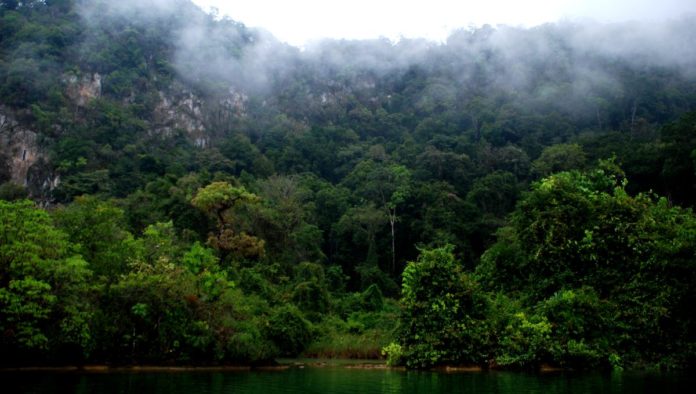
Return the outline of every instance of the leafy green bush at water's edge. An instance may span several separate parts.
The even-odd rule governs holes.
[[[450,247],[422,251],[420,259],[409,264],[404,272],[402,299],[403,306],[400,341],[406,366],[425,367],[440,364],[476,364],[522,368],[537,367],[544,363],[569,368],[585,368],[659,365],[667,367],[688,366],[693,360],[694,320],[690,311],[696,277],[693,272],[696,249],[696,218],[692,211],[670,206],[666,200],[647,195],[629,196],[625,191],[621,172],[611,163],[601,163],[600,168],[583,173],[574,171],[556,174],[542,180],[520,201],[510,218],[510,224],[499,231],[499,241],[485,253],[472,278],[464,274]]]

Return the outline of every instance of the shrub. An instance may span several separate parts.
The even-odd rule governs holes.
[[[308,346],[313,337],[312,327],[311,323],[306,320],[295,306],[287,305],[278,308],[273,311],[269,320],[269,325],[267,329],[268,336],[275,344],[278,348],[281,355],[286,356],[297,356]]]
[[[386,346],[382,350],[382,356],[386,357],[386,361],[388,366],[398,366],[402,365],[403,361],[403,354],[401,345],[393,342]]]
[[[491,330],[487,321],[488,301],[475,282],[463,272],[460,264],[455,261],[451,245],[430,250],[422,250],[417,262],[409,262],[403,274],[401,329],[400,337],[406,364],[415,368],[424,368],[440,364],[483,363],[487,361],[491,339],[490,334]]]

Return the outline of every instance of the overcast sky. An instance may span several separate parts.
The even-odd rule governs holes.
[[[503,24],[528,27],[567,18],[588,18],[602,22],[634,20],[667,19],[696,13],[696,0],[423,0],[223,0],[193,0],[205,10],[215,7],[220,13],[251,27],[259,27],[271,32],[279,39],[294,45],[301,46],[311,40],[322,38],[338,38],[361,39],[384,37],[395,39],[402,37],[415,38],[419,37],[439,41],[447,37],[452,30],[461,27]]]

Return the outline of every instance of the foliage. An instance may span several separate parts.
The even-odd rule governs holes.
[[[246,204],[252,204],[258,202],[258,197],[246,191],[245,187],[234,187],[225,182],[214,182],[199,190],[190,202],[193,206],[216,218],[218,227],[217,234],[211,233],[208,239],[208,244],[226,254],[233,253],[241,257],[263,257],[265,241],[234,228],[236,219],[235,209]]]
[[[499,242],[485,253],[476,271],[478,279],[490,288],[516,295],[530,308],[551,324],[551,341],[547,349],[552,360],[562,365],[577,366],[617,365],[618,358],[628,363],[657,362],[665,356],[689,359],[689,344],[678,350],[671,348],[658,338],[671,337],[670,342],[688,343],[688,332],[693,329],[693,319],[686,317],[686,302],[692,299],[688,289],[694,285],[694,275],[687,273],[694,261],[679,256],[691,255],[696,247],[693,236],[696,220],[690,211],[670,206],[666,200],[642,194],[632,197],[625,193],[623,175],[610,163],[601,163],[600,168],[584,173],[574,171],[556,174],[537,183],[532,190],[518,205],[510,220],[510,225],[499,232]]]
[[[577,47],[577,38],[592,30],[586,24],[549,24],[539,28],[485,27],[455,31],[440,45],[422,45],[418,40],[326,42],[311,51],[299,51],[243,24],[206,14],[187,0],[152,7],[99,0],[0,1],[0,230],[0,352],[3,362],[210,363],[263,363],[280,354],[379,357],[381,348],[398,341],[403,362],[412,368],[447,363],[471,363],[512,368],[534,368],[545,363],[567,367],[694,366],[694,215],[687,209],[696,203],[696,153],[695,126],[696,78],[684,68],[692,58],[682,57],[678,66],[659,56],[629,56],[603,47]],[[680,37],[692,37],[694,22],[688,18],[665,29]],[[613,37],[633,37],[628,26],[613,26]],[[21,201],[32,197],[45,211]],[[402,283],[402,311],[395,304]]]
[[[290,306],[285,306],[275,309],[269,318],[268,335],[270,339],[274,342],[283,356],[297,356],[308,346],[313,336],[312,327],[311,323],[307,321],[296,307]]]
[[[127,230],[123,210],[116,207],[111,202],[106,202],[90,196],[77,197],[70,206],[58,208],[52,214],[57,226],[66,232],[72,241],[78,243],[80,253],[90,262],[90,266],[96,275],[103,275],[114,281],[118,275],[125,272],[128,261],[133,255],[135,247],[133,237]]]
[[[546,317],[540,314],[536,310],[524,308],[518,297],[511,297],[505,294],[490,292],[489,297],[489,308],[487,318],[491,331],[492,352],[489,356],[489,367],[495,368],[522,369],[534,370],[544,363],[551,363],[548,349],[552,342],[550,334],[552,326]]]
[[[480,364],[486,361],[490,346],[489,329],[486,319],[488,300],[476,284],[455,260],[451,245],[430,250],[422,250],[417,261],[409,263],[403,273],[402,298],[403,310],[401,318],[402,323],[400,339],[406,366],[422,368],[440,364]]]
[[[90,283],[92,274],[87,262],[77,254],[77,248],[70,242],[65,234],[54,226],[49,215],[26,200],[11,203],[0,201],[0,323],[3,334],[1,344],[4,363],[16,357],[20,363],[26,350],[35,351],[55,352],[65,346],[74,346],[79,353],[76,358],[85,357],[91,349],[93,336],[90,324],[94,311],[92,292],[95,287]]]
[[[397,343],[391,343],[382,349],[382,355],[386,358],[386,362],[388,366],[400,366],[402,363],[402,347]]]
[[[582,169],[586,163],[586,158],[581,146],[577,144],[558,144],[544,148],[539,158],[533,162],[532,167],[537,173],[543,176],[547,176],[558,172],[576,169]]]
[[[361,294],[362,302],[362,306],[364,310],[371,311],[381,311],[384,305],[384,301],[382,293],[377,285],[372,284]]]
[[[20,200],[27,199],[28,194],[25,188],[12,182],[7,182],[0,184],[0,200],[11,201],[15,201]]]
[[[615,343],[612,320],[616,314],[615,306],[609,301],[600,299],[592,287],[587,286],[576,290],[564,290],[555,294],[540,305],[541,313],[551,322],[553,329],[553,343],[549,348],[552,358],[561,365],[575,367],[596,367],[600,361],[609,362],[608,356],[612,354],[612,347]]]
[[[328,314],[324,316],[322,320],[315,325],[315,338],[304,353],[306,356],[340,358],[381,358],[381,349],[393,341],[395,328],[397,323],[398,309],[396,303],[392,300],[384,305],[383,309],[377,312],[361,310],[359,305],[354,304],[347,300],[346,304],[353,304],[339,316]]]

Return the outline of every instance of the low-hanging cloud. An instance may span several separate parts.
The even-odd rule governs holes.
[[[224,85],[254,93],[270,92],[278,82],[286,83],[297,75],[298,70],[311,69],[327,77],[349,73],[357,74],[368,73],[378,76],[396,72],[403,73],[413,66],[425,69],[449,68],[462,85],[473,79],[478,64],[495,64],[494,85],[499,88],[522,89],[533,87],[541,75],[556,73],[553,78],[567,80],[577,92],[586,92],[597,86],[610,86],[615,82],[597,61],[598,58],[622,60],[636,67],[667,67],[679,70],[693,78],[696,61],[696,18],[689,16],[670,21],[609,23],[569,20],[528,28],[506,26],[471,28],[454,31],[445,42],[439,43],[422,39],[322,40],[300,49],[282,43],[266,31],[248,28],[229,19],[219,19],[205,13],[187,0],[125,0],[116,2],[82,0],[80,11],[88,26],[98,27],[100,18],[119,17],[136,24],[159,24],[168,28],[171,36],[166,38],[174,45],[173,65],[184,80],[198,83],[203,82],[217,86]],[[553,69],[540,70],[542,64],[553,64]]]

